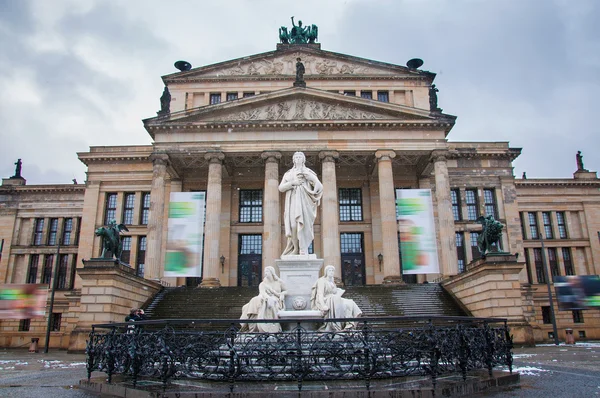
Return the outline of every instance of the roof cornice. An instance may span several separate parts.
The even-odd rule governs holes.
[[[590,180],[559,179],[515,179],[514,181],[516,186],[523,188],[528,187],[585,187],[600,187],[600,179]]]
[[[39,193],[66,192],[83,193],[86,188],[86,184],[57,184],[55,185],[32,185],[26,186],[0,186],[0,193]]]
[[[481,149],[469,151],[464,151],[450,150],[447,155],[447,159],[469,159],[476,158],[480,159],[485,158],[489,158],[504,159],[508,160],[513,161],[521,154],[521,148],[509,148],[506,150],[498,152],[488,152],[485,148],[481,148]]]

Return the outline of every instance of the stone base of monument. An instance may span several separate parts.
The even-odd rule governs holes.
[[[287,291],[285,302],[286,310],[281,312],[289,319],[298,318],[307,319],[307,325],[314,322],[308,319],[317,319],[312,313],[317,313],[322,321],[322,317],[319,311],[311,311],[310,299],[312,286],[315,284],[320,275],[320,271],[324,263],[324,259],[317,259],[313,253],[308,255],[290,255],[284,256],[280,259],[275,261],[275,265],[279,268],[279,276],[286,285]],[[311,327],[309,330],[316,330]]]
[[[316,310],[285,310],[278,313],[280,320],[301,319],[300,326],[305,329],[310,331],[317,330],[320,326],[324,319],[320,311]],[[290,322],[286,322],[281,324],[283,331],[290,331],[294,329],[299,324]]]

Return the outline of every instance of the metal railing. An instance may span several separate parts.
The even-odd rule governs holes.
[[[468,371],[486,368],[491,377],[493,366],[506,365],[512,373],[512,339],[505,319],[461,317],[378,317],[374,318],[337,319],[327,320],[333,322],[358,322],[358,328],[333,332],[308,331],[300,325],[307,320],[293,319],[278,322],[292,330],[279,333],[240,333],[238,320],[194,319],[145,321],[141,322],[94,325],[86,348],[88,380],[94,371],[107,372],[109,384],[115,374],[129,376],[135,385],[142,377],[161,380],[165,389],[170,381],[183,378],[203,380],[226,381],[232,392],[237,381],[278,380],[295,380],[300,390],[305,380],[363,379],[368,390],[372,379],[421,375],[430,376],[434,389],[438,375],[459,372],[465,381]],[[244,320],[245,323],[273,323],[272,320]]]

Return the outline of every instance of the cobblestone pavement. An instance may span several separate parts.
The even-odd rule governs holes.
[[[85,354],[68,354],[64,351],[58,351],[50,350],[49,354],[37,353],[30,353],[24,349],[0,349],[0,397],[25,397],[29,398],[50,397],[82,398],[95,396],[78,389],[79,380],[87,377],[85,365]]]
[[[574,345],[541,345],[529,348],[518,348],[514,350],[514,363],[513,370],[521,373],[521,388],[507,390],[491,394],[483,394],[478,396],[499,398],[503,397],[544,398],[575,397],[600,397],[600,342],[580,343]]]
[[[580,343],[573,346],[542,345],[530,348],[518,348],[514,350],[514,370],[521,373],[521,388],[516,388],[490,394],[480,394],[479,397],[544,397],[600,397],[600,343]],[[23,349],[0,349],[0,397],[60,397],[75,398],[94,397],[96,396],[78,389],[79,380],[86,378],[85,359],[84,354],[68,354],[63,351],[51,351],[47,354],[39,353],[29,353]],[[96,371],[95,376],[101,375]]]

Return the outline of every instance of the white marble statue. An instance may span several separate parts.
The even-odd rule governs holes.
[[[323,187],[316,174],[311,170],[305,166],[305,155],[301,152],[296,152],[293,156],[293,160],[294,166],[288,171],[284,175],[279,187],[279,192],[286,192],[285,201],[285,209],[284,214],[285,232],[287,239],[287,244],[282,254],[282,257],[286,255],[304,255],[308,254],[308,249],[314,238],[314,230],[313,228],[318,206],[323,192]]]
[[[278,311],[285,309],[284,299],[286,292],[286,287],[282,280],[276,275],[274,267],[266,266],[264,272],[264,279],[259,285],[259,295],[251,299],[242,309],[242,314],[240,319],[279,319]],[[276,333],[282,331],[280,323],[241,323],[241,327],[240,332],[253,332]]]
[[[325,318],[357,318],[363,313],[353,300],[347,299],[341,297],[345,290],[337,287],[334,280],[335,269],[333,265],[327,265],[325,268],[325,275],[317,280],[316,284],[312,287],[311,298],[311,308],[314,310],[319,310]],[[356,322],[349,322],[345,323],[337,322],[325,322],[324,326],[319,331],[338,331],[344,329],[353,329],[357,326]]]

